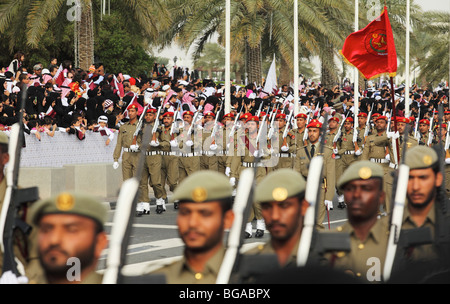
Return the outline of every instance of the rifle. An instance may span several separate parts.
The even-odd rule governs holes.
[[[142,128],[144,117],[147,110],[150,105],[150,103],[147,103],[145,106],[137,123],[135,132],[134,132],[132,141],[132,145],[136,145],[137,143],[137,137]]]
[[[307,140],[308,136],[308,128],[305,128],[303,139],[303,143],[304,142]],[[310,112],[307,119],[306,123],[306,127],[308,125],[311,120],[311,112]]]
[[[263,107],[264,102],[265,101],[261,100],[259,107],[256,113],[257,114],[255,115],[259,117],[262,110],[262,105]]]
[[[33,202],[39,199],[38,187],[24,188],[18,189],[18,183],[21,149],[24,143],[23,109],[24,109],[27,96],[27,87],[23,84],[20,105],[20,110],[18,113],[18,122],[11,127],[10,137],[8,146],[9,162],[6,168],[5,175],[7,186],[1,211],[0,220],[1,250],[3,253],[3,265],[2,274],[10,271],[18,277],[25,275],[24,267],[14,254],[14,231],[18,228],[26,235],[30,234],[32,227],[22,220],[19,214],[24,204],[28,202]]]
[[[273,135],[274,130],[273,129],[274,122],[276,117],[276,114],[278,110],[279,105],[278,103],[275,109],[274,109],[272,117],[271,116],[270,126],[267,138],[268,139],[270,140]]]
[[[215,144],[215,136],[217,132],[218,124],[218,120],[220,115],[221,109],[222,111],[223,101],[220,105],[220,107],[216,114],[214,125],[211,134],[212,142],[210,143]]]
[[[230,138],[234,136],[234,133],[236,129],[238,120],[241,114],[243,109],[243,105],[242,105],[239,113],[237,113],[232,127],[228,136],[228,142],[227,144],[231,142]]]
[[[449,138],[450,126],[450,122],[448,122],[446,137],[444,148],[444,152],[448,150],[449,148],[450,143]]]
[[[364,137],[363,148],[365,144],[365,143],[369,133],[370,129],[370,121],[372,114],[373,108],[373,104],[372,102],[371,110],[369,112],[365,128]]]
[[[171,126],[170,132],[171,140],[174,140],[174,133],[177,132],[178,132],[178,126],[177,117],[180,110],[181,105],[179,102],[177,109],[174,114],[174,119]]]
[[[384,267],[383,276],[384,281],[388,281],[390,277],[399,241],[403,218],[403,215],[406,202],[407,188],[409,176],[409,167],[405,163],[405,158],[410,125],[406,125],[403,146],[403,153],[397,176],[396,190],[392,192],[395,194],[394,200],[394,204],[391,217],[390,227],[390,231]]]
[[[390,113],[386,129],[386,132],[390,132],[390,128],[392,119],[392,111],[391,109]]]
[[[349,111],[344,119],[343,119],[333,140],[333,148],[336,149],[337,143],[337,142],[340,138],[342,133],[342,129],[344,125],[345,121],[348,116],[350,112]]]
[[[135,176],[124,181],[121,187],[113,220],[113,223],[109,243],[108,255],[106,259],[106,267],[103,278],[102,284],[120,284],[129,283],[137,278],[127,277],[122,274],[122,269],[125,264],[127,250],[133,222],[133,214],[132,210],[136,210],[137,200],[139,192],[139,187],[145,160],[145,152],[147,149],[151,133],[149,124],[144,128],[142,141],[143,146],[140,152],[137,168]],[[165,283],[165,277],[153,275],[140,278],[141,282],[146,278],[147,283]]]
[[[428,138],[426,145],[429,146],[431,146],[432,141],[433,137],[433,130],[434,118],[434,114],[432,114],[432,117],[430,121],[429,135]]]
[[[420,118],[420,113],[421,109],[419,106],[419,111],[418,115],[416,119],[415,125],[414,138],[418,139],[418,140],[420,139],[419,135],[420,137],[418,130]]]
[[[156,133],[158,129],[160,123],[159,118],[162,107],[162,105],[161,104],[158,108],[157,114],[156,115],[154,124],[152,130],[152,140],[154,143],[157,139],[157,133]]]

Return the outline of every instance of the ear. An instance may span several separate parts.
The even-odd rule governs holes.
[[[230,229],[232,226],[233,225],[235,216],[233,210],[227,210],[224,216],[224,229]]]
[[[95,255],[98,259],[101,255],[103,250],[107,247],[108,241],[107,237],[106,232],[103,231],[98,234],[96,238],[95,253]]]
[[[441,172],[438,172],[436,175],[436,187],[440,187],[442,185],[443,181],[443,176]]]
[[[301,203],[301,215],[304,216],[305,216],[307,209],[310,205],[304,198]]]

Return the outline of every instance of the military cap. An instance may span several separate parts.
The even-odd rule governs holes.
[[[285,119],[286,118],[286,114],[282,113],[276,115],[276,119],[280,119],[278,118]]]
[[[303,118],[307,119],[307,115],[304,113],[300,113],[295,117],[298,118]]]
[[[183,116],[186,115],[194,116],[194,113],[191,111],[185,111],[183,114]]]
[[[103,225],[107,218],[107,208],[98,200],[90,195],[80,192],[62,192],[47,199],[41,200],[33,204],[30,211],[32,223],[37,224],[42,216],[48,214],[72,214],[87,217],[92,219]]]
[[[232,197],[232,188],[226,175],[215,171],[207,170],[200,170],[202,171],[197,171],[183,180],[175,190],[173,195],[170,201],[186,201],[199,203],[224,199]]]
[[[430,121],[427,119],[423,119],[419,121],[419,124],[423,124],[430,125]]]
[[[447,128],[447,124],[446,123],[442,123],[441,126],[445,131]],[[434,126],[434,130],[438,129],[439,128],[439,124],[437,124]]]
[[[241,115],[239,119],[242,120],[247,120],[248,117],[252,115],[249,113],[245,113],[241,114]]]
[[[286,168],[273,171],[266,176],[261,181],[257,186],[255,190],[255,199],[257,202],[278,201],[283,201],[288,198],[292,197],[305,192],[306,186],[306,182],[303,176],[298,172],[294,170]]]
[[[429,146],[421,145],[416,146],[412,147],[406,151],[405,162],[406,165],[409,166],[410,170],[417,169],[423,169],[432,167],[438,160],[438,156],[435,150]]]
[[[313,119],[307,126],[307,128],[320,128],[322,127],[322,123],[318,120],[317,119]]]
[[[344,120],[347,122],[352,122],[353,124],[354,121],[352,117],[348,117]]]
[[[368,114],[364,112],[360,112],[362,113],[359,113],[357,117],[368,117]]]
[[[204,113],[204,117],[210,116],[215,117],[215,114],[213,112],[209,111],[209,112]]]
[[[382,115],[379,113],[374,113],[372,116],[373,120],[374,119],[378,117]]]
[[[250,121],[260,122],[259,121],[259,117],[257,116],[250,116],[246,119],[246,123]]]
[[[382,119],[386,121],[388,121],[388,117],[387,117],[383,115],[378,115],[374,118],[374,122],[375,121]]]
[[[9,137],[2,131],[0,131],[0,144],[8,144],[9,142]]]
[[[174,112],[167,112],[163,114],[162,117],[173,117],[174,116]]]
[[[367,160],[361,160],[353,163],[346,169],[339,179],[337,185],[340,190],[342,190],[345,184],[351,181],[356,180],[366,180],[372,178],[380,178],[382,179],[384,175],[384,171],[381,165]]]
[[[146,112],[147,113],[155,113],[158,111],[154,108],[151,108],[149,107]]]
[[[450,111],[448,110],[443,112],[445,113],[443,114],[450,114]]]
[[[262,117],[262,116],[266,116],[268,114],[265,112],[261,112],[259,116]]]
[[[232,114],[231,112],[226,114],[222,117],[225,118],[227,117],[234,118],[233,112]]]
[[[331,117],[330,117],[328,121],[332,121],[333,120],[339,122],[339,120],[340,122],[339,117],[335,116]]]

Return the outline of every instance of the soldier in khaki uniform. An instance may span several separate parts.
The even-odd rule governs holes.
[[[281,267],[297,267],[297,253],[303,226],[303,220],[306,210],[309,205],[304,198],[306,187],[306,182],[301,174],[291,169],[286,168],[282,168],[268,174],[257,186],[255,190],[255,200],[261,203],[262,212],[267,228],[270,233],[270,240],[264,244],[258,246],[253,249],[246,252],[245,254],[276,254]]]
[[[419,144],[422,145],[428,145],[429,132],[430,126],[430,121],[427,119],[421,119],[419,122],[419,129],[420,137]]]
[[[357,127],[358,133],[358,137],[362,139],[362,143],[364,143],[364,138],[365,138],[364,134],[365,134],[366,125],[368,117],[368,114],[364,112],[360,112],[357,116],[358,120],[358,129]],[[370,130],[369,131],[370,133]]]
[[[392,183],[385,183],[391,179],[387,176],[393,171],[389,167],[389,161],[386,157],[387,151],[386,147],[377,145],[378,143],[387,139],[386,130],[388,117],[384,116],[379,116],[374,119],[375,125],[375,132],[367,137],[361,160],[365,160],[380,164],[384,171],[383,186],[384,192],[386,193],[386,197],[383,206],[384,211],[392,209],[390,204],[392,193]]]
[[[179,165],[179,184],[188,176],[195,172],[200,170],[201,141],[201,134],[200,130],[197,125],[190,126],[193,124],[194,113],[190,111],[186,111],[183,113],[184,127],[180,130],[180,134],[178,138],[182,146],[180,150]],[[188,134],[189,129],[191,129],[190,134]]]
[[[259,118],[256,116],[250,116],[247,120],[244,127],[239,130],[236,140],[236,152],[238,157],[233,157],[231,165],[231,176],[240,176],[241,172],[246,168],[252,168],[257,167],[257,170],[255,178],[258,184],[267,174],[267,169],[266,164],[271,161],[271,156],[267,146],[263,146],[262,144],[256,142],[259,126]],[[261,208],[259,202],[254,202],[250,214],[245,230],[245,234],[246,238],[251,238],[253,233],[252,222],[256,218],[256,230],[255,237],[262,238],[264,234],[265,228],[264,220],[261,213]],[[255,163],[255,157],[258,153],[261,157],[262,161],[258,163]]]
[[[331,117],[328,119],[328,129],[325,136],[325,145],[331,149],[333,149],[333,142],[338,132],[340,125],[340,115],[336,115]],[[337,173],[337,161],[340,157],[340,156],[333,153],[331,159],[330,165],[332,166],[332,170]],[[338,196],[340,206],[341,208],[344,203],[343,200],[343,196],[342,198]],[[333,208],[332,199],[329,204],[329,209],[332,210]],[[330,189],[330,191],[338,191],[335,189]],[[335,180],[337,180],[339,176],[335,176]]]
[[[147,187],[145,188],[148,189],[148,185],[152,186],[156,201],[157,205],[162,205],[163,196],[164,192],[161,180],[162,157],[160,154],[160,149],[159,144],[152,139],[157,139],[159,136],[159,128],[152,137],[150,144],[147,149],[146,154],[146,158],[144,166],[143,175],[143,181]],[[149,108],[146,112],[144,118],[144,125],[149,125],[152,130],[155,123],[157,110],[153,108]],[[150,202],[142,202],[137,204],[137,215],[150,214]],[[149,197],[148,193],[145,197]]]
[[[202,134],[202,156],[200,156],[200,166],[201,170],[211,170],[218,171],[218,168],[216,152],[210,148],[214,141],[211,137],[213,131],[215,120],[215,114],[212,112],[205,112],[204,117],[205,121]]]
[[[319,141],[320,131],[322,127],[322,123],[315,119],[314,119],[307,125],[308,133],[308,138],[306,144],[301,147],[297,147],[295,163],[294,164],[294,169],[302,175],[307,180],[309,169],[309,165],[312,158],[320,153],[322,147]],[[318,229],[324,229],[323,221],[325,217],[328,206],[331,205],[335,192],[335,172],[333,171],[332,160],[332,149],[325,145],[323,148],[323,159],[324,163],[323,168],[323,178],[319,203],[319,209],[316,220]]]
[[[278,137],[276,134],[271,142],[271,146],[275,151],[275,157],[279,158],[274,170],[284,168],[293,168],[293,159],[292,155],[296,150],[295,142],[296,140],[295,136],[292,131],[288,131],[286,136],[287,137],[283,138],[284,132],[287,127],[286,114],[282,113],[276,115],[276,121],[278,124]]]
[[[164,191],[162,204],[156,204],[156,211],[159,215],[166,210],[165,202],[167,198],[167,192],[165,186],[167,181],[169,188],[169,190],[173,192],[177,186],[179,174],[178,153],[180,144],[177,140],[175,133],[171,134],[172,123],[178,123],[174,121],[174,112],[167,112],[162,115],[163,121],[163,125],[161,129],[159,138],[160,152],[162,156],[161,179],[162,186]]]
[[[348,167],[338,181],[338,186],[344,194],[344,199],[347,206],[347,213],[348,221],[342,226],[337,228],[335,231],[348,233],[350,237],[351,247],[351,252],[332,252],[324,254],[327,264],[332,267],[354,275],[364,281],[371,283],[380,283],[382,278],[382,272],[387,249],[389,225],[389,221],[388,217],[382,217],[378,220],[378,212],[384,199],[383,182],[384,171],[379,164],[368,161],[361,160],[353,163]]]
[[[228,113],[223,116],[222,121],[222,125],[217,133],[218,141],[218,147],[216,151],[217,157],[218,167],[218,171],[225,174],[229,175],[229,170],[228,173],[226,169],[230,167],[231,159],[228,152],[229,147],[233,145],[229,145],[230,141],[228,136],[231,131],[233,123],[233,119],[234,117],[232,113]]]
[[[234,214],[232,208],[232,189],[225,175],[211,170],[202,170],[194,173],[183,180],[174,192],[173,200],[179,200],[179,208],[177,220],[178,232],[185,245],[182,259],[160,268],[151,272],[153,274],[165,274],[167,284],[215,284],[225,253],[224,242],[225,230],[230,228],[234,220]]]
[[[307,115],[303,113],[299,113],[296,117],[296,120],[297,128],[291,131],[295,137],[295,141],[296,149],[298,149],[298,147],[302,147],[304,144],[303,137],[304,139],[304,134],[306,129]]]
[[[104,229],[104,224],[108,217],[107,210],[101,202],[87,194],[71,192],[63,192],[50,198],[34,203],[30,211],[30,216],[37,229],[38,250],[44,275],[41,281],[33,282],[40,284],[72,284],[76,283],[87,284],[101,284],[103,276],[96,271],[98,261],[103,251],[107,246],[108,242],[107,235]],[[71,267],[67,265],[68,259],[74,257],[80,258],[80,275],[79,279],[70,280],[67,271]]]

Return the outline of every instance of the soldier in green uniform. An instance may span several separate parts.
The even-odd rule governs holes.
[[[333,149],[333,141],[336,136],[338,132],[340,120],[340,115],[336,115],[331,117],[328,119],[328,129],[325,135],[325,145],[331,149]],[[333,153],[331,159],[330,165],[332,166],[332,170],[337,173],[337,163],[340,156]],[[338,196],[339,206],[341,208],[343,208],[344,203],[343,196],[342,197]],[[328,207],[331,211],[333,208],[333,204],[331,200]],[[336,180],[340,177],[336,175],[335,179]],[[337,191],[336,189],[332,190],[330,188],[330,191]]]
[[[276,134],[271,142],[272,147],[275,151],[275,157],[279,158],[276,165],[273,169],[275,170],[283,168],[293,168],[293,159],[292,154],[296,152],[295,140],[295,136],[291,131],[287,132],[286,138],[283,138],[284,132],[287,127],[286,114],[282,113],[276,115],[276,121],[278,124],[278,137]]]
[[[201,133],[198,126],[193,122],[194,113],[190,111],[186,111],[183,113],[184,127],[180,130],[180,134],[178,138],[181,142],[182,148],[180,149],[179,166],[179,184],[188,176],[195,172],[200,170],[201,141]],[[190,135],[188,133],[189,129],[191,129]]]
[[[392,189],[392,176],[388,176],[393,171],[389,167],[389,161],[386,157],[387,152],[386,147],[377,144],[381,141],[386,141],[387,137],[386,133],[387,121],[388,118],[385,116],[378,116],[374,119],[375,125],[375,132],[367,137],[364,149],[360,160],[365,160],[380,164],[384,171],[383,185],[383,189],[386,194],[385,202],[383,204],[383,211],[391,210],[390,201],[391,203]],[[391,183],[387,183],[388,180]]]
[[[204,115],[204,120],[205,120],[202,132],[202,141],[203,139],[202,148],[202,155],[200,158],[200,166],[201,170],[211,170],[218,171],[218,168],[216,152],[210,148],[214,141],[211,137],[213,130],[215,122],[215,114],[212,112],[205,112]]]
[[[389,222],[388,217],[377,218],[380,207],[384,200],[383,182],[382,181],[384,174],[383,168],[379,164],[364,160],[353,162],[338,180],[338,186],[344,194],[344,199],[347,206],[347,215],[348,221],[342,226],[338,227],[335,231],[348,233],[350,237],[351,248],[351,252],[333,252],[325,253],[324,257],[328,266],[338,269],[351,274],[366,282],[373,283],[381,282],[384,263],[388,240]]]
[[[231,176],[240,176],[241,172],[246,168],[252,168],[257,167],[257,170],[255,178],[258,184],[267,174],[266,162],[271,162],[271,156],[267,146],[264,146],[256,141],[258,136],[259,120],[258,116],[250,116],[247,120],[243,128],[240,129],[237,135],[236,142],[236,155],[239,157],[233,157],[231,165]],[[246,225],[245,234],[246,238],[251,238],[253,233],[252,222],[256,218],[256,230],[255,237],[262,238],[264,234],[265,228],[264,220],[261,213],[261,208],[259,202],[254,202],[250,213],[249,220]],[[263,160],[257,164],[255,161],[255,156],[259,154]]]
[[[303,226],[303,218],[309,205],[304,198],[306,186],[306,181],[300,173],[288,168],[283,168],[272,172],[262,179],[255,189],[255,200],[261,204],[263,218],[270,233],[270,240],[264,244],[258,246],[253,249],[246,252],[246,254],[276,254],[281,267],[296,267],[297,263],[297,253]]]
[[[218,147],[216,151],[218,167],[218,171],[225,174],[228,173],[229,177],[229,170],[227,173],[227,168],[229,168],[231,159],[228,155],[228,148],[230,147],[229,142],[229,138],[227,137],[231,131],[233,123],[233,117],[234,117],[232,113],[228,113],[223,116],[222,121],[222,125],[217,133],[218,142]]]
[[[422,145],[428,145],[429,131],[430,125],[430,121],[427,119],[421,119],[419,122],[419,131],[420,135],[419,144]]]
[[[294,169],[298,172],[307,180],[309,169],[309,165],[312,158],[321,151],[321,145],[319,141],[322,124],[318,120],[314,119],[307,125],[308,133],[308,138],[304,146],[300,147],[297,147],[296,157],[294,165]],[[326,145],[323,148],[324,171],[323,174],[324,178],[322,182],[321,193],[319,203],[319,209],[316,220],[318,229],[324,229],[323,221],[325,217],[328,206],[331,205],[335,192],[335,174],[334,169],[331,163],[333,161],[332,156],[332,149]]]
[[[107,218],[107,210],[101,202],[87,194],[70,192],[63,192],[50,198],[34,203],[30,211],[32,222],[37,226],[37,234],[39,258],[44,274],[43,281],[37,281],[32,283],[45,284],[72,284],[76,283],[89,284],[102,284],[102,275],[97,272],[97,263],[108,243],[107,235],[104,229],[104,224]],[[67,262],[71,258],[79,258],[79,276],[70,277],[69,273],[75,266]]]
[[[365,138],[364,134],[365,134],[367,120],[368,118],[368,114],[364,112],[360,112],[357,116],[358,120],[358,129],[357,127],[358,133],[358,138],[359,138],[363,139],[362,142],[364,143],[364,138]]]
[[[174,119],[174,112],[167,112],[162,115],[163,121],[163,125],[161,129],[159,138],[160,152],[162,156],[161,177],[161,183],[164,191],[162,205],[157,202],[156,209],[157,214],[160,214],[166,210],[165,202],[167,198],[167,192],[165,187],[167,179],[169,190],[173,192],[177,186],[179,174],[179,166],[178,162],[179,160],[177,155],[180,143],[178,141],[174,131],[172,135],[171,133],[172,123],[177,123]]]
[[[304,134],[306,129],[307,115],[304,113],[300,113],[296,116],[296,120],[297,128],[293,130],[292,131],[292,132],[295,137],[295,142],[296,150],[304,145]]]
[[[185,245],[182,259],[150,272],[154,274],[165,274],[167,284],[215,284],[225,252],[224,243],[225,230],[230,228],[234,220],[234,214],[232,208],[232,189],[225,174],[210,170],[202,170],[194,173],[182,181],[175,191],[172,199],[180,201],[177,219],[178,232]]]

